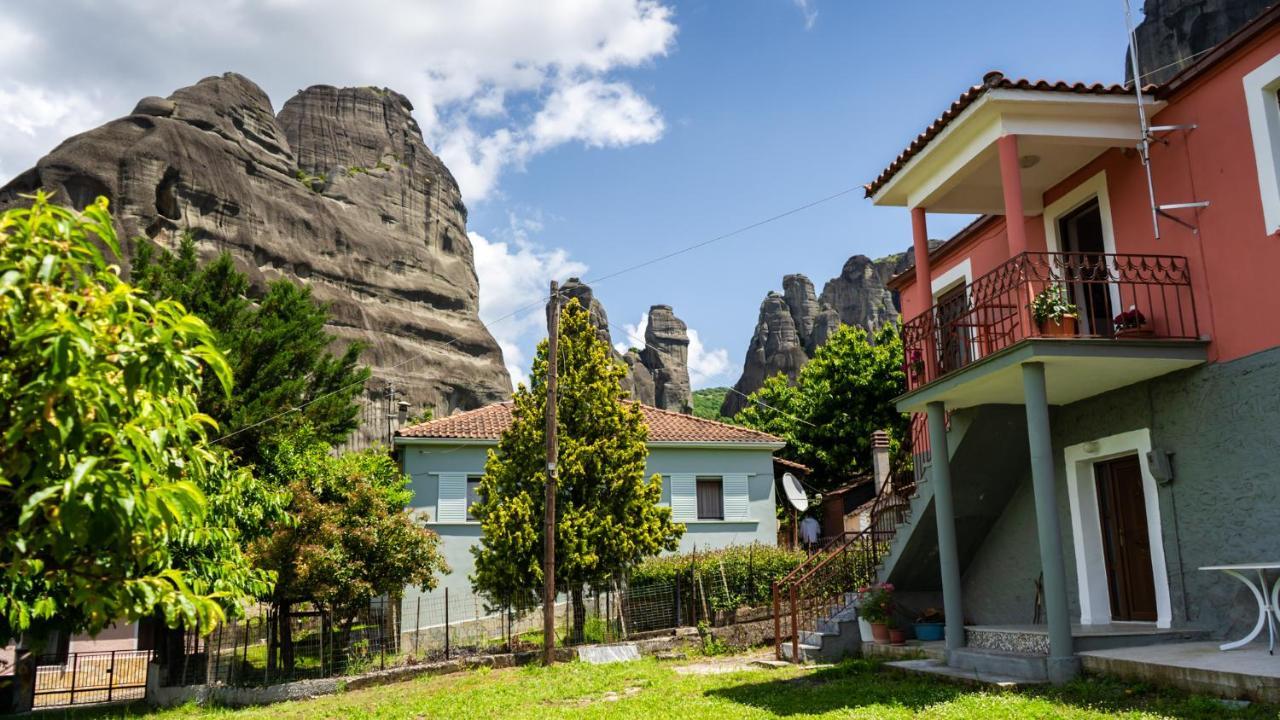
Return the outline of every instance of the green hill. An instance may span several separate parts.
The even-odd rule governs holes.
[[[727,420],[720,415],[720,409],[724,400],[730,389],[726,387],[715,387],[696,390],[692,394],[693,415],[707,419],[722,421]]]

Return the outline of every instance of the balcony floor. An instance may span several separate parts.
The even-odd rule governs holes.
[[[1207,340],[1112,339],[1096,338],[1025,339],[895,399],[898,410],[905,412],[923,412],[929,402],[941,401],[949,410],[988,404],[1022,404],[1024,400],[1021,365],[1028,362],[1042,362],[1045,366],[1049,405],[1063,405],[1204,363],[1207,359]]]

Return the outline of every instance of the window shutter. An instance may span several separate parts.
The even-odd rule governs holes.
[[[437,522],[464,522],[466,518],[467,473],[439,473],[439,495],[437,507]]]
[[[670,475],[671,481],[671,497],[672,519],[678,523],[697,520],[696,489],[695,475],[680,473]]]
[[[723,478],[724,512],[725,519],[749,519],[749,511],[748,474],[725,474]]]

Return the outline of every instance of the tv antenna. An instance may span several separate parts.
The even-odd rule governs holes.
[[[1176,131],[1188,131],[1196,129],[1197,124],[1150,125],[1147,116],[1142,89],[1142,77],[1138,55],[1138,47],[1130,0],[1124,0],[1126,28],[1129,40],[1129,57],[1140,124],[1141,139],[1137,146],[1145,172],[1150,202],[1154,239],[1160,240],[1159,218],[1164,217],[1189,229],[1194,233],[1198,233],[1198,228],[1168,212],[1173,210],[1202,209],[1209,206],[1209,201],[1201,201],[1167,204],[1162,205],[1157,202],[1151,166],[1150,148],[1152,141],[1167,142],[1156,137],[1156,133],[1166,133]]]

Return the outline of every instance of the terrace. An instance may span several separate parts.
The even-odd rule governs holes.
[[[1104,253],[1022,252],[967,285],[939,298],[930,309],[903,325],[903,339],[908,391],[898,402],[901,409],[920,412],[929,401],[942,401],[951,409],[990,403],[1023,403],[1023,389],[1019,365],[1032,360],[1045,363],[1051,404],[1064,404],[1204,362],[1206,339],[1200,334],[1187,259],[1181,256]],[[1030,306],[1037,293],[1056,285],[1079,310],[1074,318],[1036,323]]]

